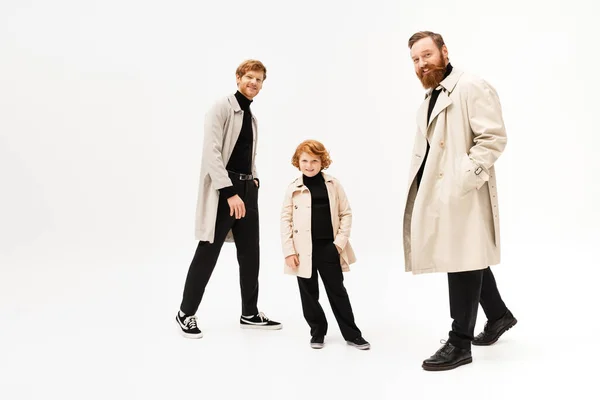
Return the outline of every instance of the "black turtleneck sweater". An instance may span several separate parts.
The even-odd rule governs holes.
[[[252,124],[252,116],[250,108],[251,100],[244,96],[241,92],[237,91],[235,96],[243,112],[243,121],[240,133],[230,158],[226,167],[227,170],[243,174],[252,174],[253,133]],[[238,193],[233,186],[220,189],[220,193],[224,194],[228,198]]]
[[[313,177],[308,177],[303,174],[303,184],[309,189],[311,196],[311,235],[313,240],[334,240],[332,222],[330,207],[330,204],[325,181],[322,173],[319,173]]]
[[[252,118],[250,107],[252,100],[248,99],[238,91],[236,91],[235,96],[243,112],[243,121],[239,137],[235,145],[230,159],[226,167],[228,170],[242,174],[252,174],[252,159],[253,141]]]
[[[440,93],[442,89],[434,89],[430,96],[430,100],[428,105],[427,122],[427,126],[429,123],[430,117]],[[428,139],[427,141],[427,147],[425,155],[423,161],[419,170],[416,177],[417,179],[417,189],[420,184],[428,154],[430,147]],[[445,74],[443,78],[444,79],[450,74],[453,68],[451,64],[448,63]]]

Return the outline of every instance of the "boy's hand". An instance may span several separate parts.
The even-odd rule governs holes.
[[[285,261],[287,266],[293,269],[297,269],[299,264],[299,260],[297,256],[298,255],[291,255],[287,257],[286,256]]]
[[[243,201],[239,196],[238,194],[227,199],[227,201],[230,207],[230,216],[233,216],[235,213],[235,218],[238,219],[245,217],[246,213],[245,205]]]

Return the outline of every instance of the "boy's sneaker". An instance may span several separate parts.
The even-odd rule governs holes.
[[[313,336],[311,339],[310,344],[311,348],[316,349],[322,349],[324,346],[324,336]]]
[[[198,328],[196,318],[195,316],[188,316],[178,311],[176,318],[177,323],[180,329],[182,335],[187,338],[198,339],[203,337],[202,331]]]
[[[347,341],[347,344],[351,346],[355,347],[361,350],[366,350],[370,349],[370,344],[361,336],[359,336],[359,337],[351,341]]]
[[[268,318],[261,311],[257,315],[251,316],[240,316],[240,328],[251,329],[277,330],[282,329],[282,324],[278,322],[273,321]]]

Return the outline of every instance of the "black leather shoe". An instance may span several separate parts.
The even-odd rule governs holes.
[[[500,337],[503,334],[517,323],[517,319],[514,317],[510,311],[507,311],[501,318],[494,322],[490,324],[489,321],[485,324],[484,330],[478,335],[474,339],[472,342],[473,345],[486,346],[494,344]]]
[[[320,349],[324,347],[324,336],[313,336],[310,342],[311,348],[316,349]]]
[[[455,368],[472,362],[471,350],[461,349],[447,342],[434,354],[434,355],[424,361],[423,360],[422,368],[428,371],[441,371],[450,370]]]

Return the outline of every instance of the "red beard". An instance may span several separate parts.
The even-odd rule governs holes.
[[[429,65],[429,71],[425,76],[421,69],[417,74],[417,75],[425,89],[435,88],[440,84],[444,77],[446,70],[446,66],[442,64],[438,64],[434,65]]]

